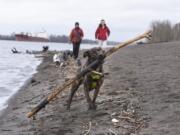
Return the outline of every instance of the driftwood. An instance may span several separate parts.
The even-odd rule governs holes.
[[[54,88],[53,92],[39,104],[28,113],[27,112],[27,117],[29,118],[36,114],[38,112],[43,108],[51,101],[57,97],[60,93],[70,86],[78,80],[85,76],[87,73],[91,72],[94,67],[98,67],[99,65],[103,63],[104,59],[120,49],[126,46],[135,42],[144,38],[149,38],[151,36],[151,32],[149,31],[133,39],[129,40],[114,47],[109,50],[103,55],[98,58],[98,59],[93,62],[87,67],[74,77],[66,82],[61,86],[56,86],[58,87]]]
[[[89,135],[91,130],[92,124],[91,120],[88,125],[88,129],[84,131],[86,132],[84,133],[82,134],[84,135]]]
[[[144,122],[141,122],[137,127],[135,130],[135,132],[144,127]]]

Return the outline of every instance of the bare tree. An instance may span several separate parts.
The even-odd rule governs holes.
[[[153,37],[152,38],[151,42],[168,42],[173,40],[173,34],[171,22],[167,20],[163,21],[155,21],[151,23],[151,28]]]
[[[174,25],[173,28],[173,40],[178,41],[180,41],[180,23],[178,23]]]

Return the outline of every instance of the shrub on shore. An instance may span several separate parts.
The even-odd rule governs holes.
[[[176,41],[180,41],[180,23],[178,23],[174,25],[172,25],[170,21],[166,20],[162,21],[154,21],[152,22],[150,28],[151,26],[152,34],[152,40],[148,42],[152,43],[165,42]]]

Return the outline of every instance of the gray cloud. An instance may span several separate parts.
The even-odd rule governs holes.
[[[111,40],[121,41],[129,38],[136,34],[140,33],[148,29],[151,21],[155,20],[159,20],[168,19],[175,23],[180,21],[178,14],[180,11],[179,7],[180,1],[176,0],[155,0],[131,0],[131,1],[113,0],[52,0],[0,0],[0,19],[1,17],[0,26],[0,33],[4,33],[7,34],[13,32],[17,32],[26,31],[35,32],[39,31],[43,28],[49,32],[47,33],[62,34],[69,34],[70,29],[73,27],[75,21],[79,21],[83,30],[84,28],[86,38],[94,38],[94,33],[99,21],[103,18],[105,19],[112,32],[110,39]]]

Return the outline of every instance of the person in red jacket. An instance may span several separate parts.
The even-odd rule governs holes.
[[[95,38],[97,39],[100,46],[101,47],[103,47],[103,44],[106,44],[106,42],[110,34],[110,31],[105,22],[105,20],[101,20],[101,21],[95,33]]]
[[[80,45],[83,37],[84,36],[83,31],[79,26],[79,24],[77,21],[75,24],[75,28],[73,28],[70,34],[70,41],[72,42],[73,46],[73,55],[76,60],[78,57]]]

